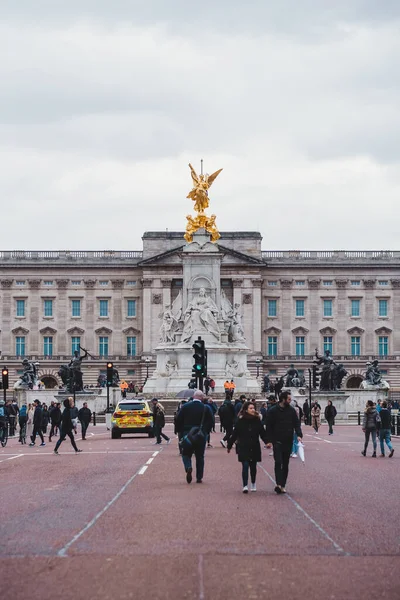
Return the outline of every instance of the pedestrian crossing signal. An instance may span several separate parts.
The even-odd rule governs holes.
[[[312,385],[314,389],[319,388],[320,372],[318,368],[317,365],[313,365],[312,370]]]
[[[194,343],[191,347],[195,350],[193,356],[194,362],[192,372],[194,376],[199,377],[203,377],[207,376],[207,364],[205,344],[204,340],[199,337]]]
[[[7,367],[4,367],[2,370],[2,387],[5,391],[6,390],[9,388],[9,372]]]
[[[111,386],[113,382],[114,369],[113,364],[112,362],[108,362],[107,365],[107,386]]]

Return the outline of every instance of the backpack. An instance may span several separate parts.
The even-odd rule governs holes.
[[[19,416],[22,417],[26,417],[27,415],[27,408],[25,405],[21,407],[19,412]]]
[[[0,408],[0,418],[4,418],[5,416],[5,414],[4,405],[1,405]]]
[[[205,413],[207,409],[206,405],[204,405],[203,413],[201,421],[200,426],[195,426],[191,428],[187,435],[183,437],[180,443],[183,455],[190,454],[193,450],[205,443],[206,435],[203,428]]]

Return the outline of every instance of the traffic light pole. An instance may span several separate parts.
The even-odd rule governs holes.
[[[109,393],[110,386],[107,380],[107,386],[106,384],[107,392],[107,407],[106,412],[109,413],[110,402]]]
[[[309,375],[309,415],[308,424],[312,425],[311,424],[311,413],[312,395],[312,371],[309,367],[308,371]]]

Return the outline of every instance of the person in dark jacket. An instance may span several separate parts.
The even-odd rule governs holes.
[[[331,400],[328,400],[327,406],[325,408],[324,414],[325,418],[328,423],[329,427],[329,435],[333,435],[333,427],[335,418],[337,414],[337,411]]]
[[[9,430],[9,436],[11,437],[15,435],[16,423],[17,419],[18,411],[14,404],[10,401],[7,401],[6,405],[7,407],[8,412]]]
[[[385,453],[384,442],[385,442],[389,450],[389,458],[393,457],[394,451],[391,441],[391,415],[386,400],[383,400],[381,406],[381,410],[379,414],[380,418],[380,424],[379,437],[380,441],[381,457],[385,457]]]
[[[154,434],[156,438],[155,444],[160,445],[162,442],[162,438],[169,444],[171,441],[169,437],[162,432],[162,430],[165,426],[165,411],[161,403],[155,398],[152,400],[153,406],[153,422]]]
[[[42,410],[40,402],[37,398],[34,402],[35,409],[33,419],[33,432],[31,438],[31,442],[29,446],[35,446],[36,435],[39,435],[41,442],[40,446],[45,446],[44,438],[42,431]]]
[[[49,412],[46,404],[44,403],[42,406],[42,432],[45,436],[46,435],[49,422]]]
[[[243,403],[247,401],[246,396],[244,395],[240,395],[239,399],[236,399],[234,404],[235,418],[235,422],[237,421],[238,417],[243,405]]]
[[[70,409],[70,414],[73,425],[73,427],[75,434],[77,434],[78,416],[78,412],[79,412],[74,400],[72,396],[68,398]]]
[[[369,442],[370,437],[372,437],[373,451],[372,457],[376,457],[376,453],[377,443],[376,439],[377,427],[377,411],[372,400],[367,401],[367,402],[363,417],[362,429],[365,435],[364,448],[361,452],[362,456],[366,456],[366,453]]]
[[[267,412],[267,422],[266,426],[267,432],[268,445],[272,444],[274,453],[275,467],[275,482],[276,480],[275,492],[279,494],[287,492],[285,488],[289,469],[289,462],[292,448],[294,433],[296,433],[301,443],[303,436],[299,419],[295,410],[291,405],[291,396],[290,391],[282,391],[279,397],[279,402]]]
[[[232,433],[234,424],[235,416],[235,409],[233,404],[230,399],[226,399],[221,406],[218,411],[221,426],[225,430],[225,434],[223,438],[220,442],[223,447],[226,448],[226,443]]]
[[[90,424],[92,415],[90,410],[88,407],[87,402],[83,402],[83,406],[78,412],[78,418],[81,424],[82,438],[82,440],[86,440],[86,434],[89,424]]]
[[[28,420],[27,405],[25,404],[24,403],[19,411],[19,418],[18,416],[19,424],[19,442],[23,444],[23,439],[22,435],[24,428],[26,428],[27,420]],[[25,430],[25,435],[26,433],[26,429]]]
[[[60,436],[56,444],[54,451],[55,454],[58,454],[58,450],[61,444],[66,438],[68,436],[74,449],[76,453],[83,451],[76,446],[73,432],[74,428],[74,425],[71,418],[71,410],[73,403],[73,399],[68,398],[64,400],[64,410],[62,414],[61,421]]]
[[[57,430],[59,429],[61,421],[61,408],[60,410],[61,405],[60,403],[56,403],[52,408],[50,414],[51,427],[49,437],[49,442],[51,442],[51,438],[55,435],[57,435]]]
[[[261,448],[259,440],[260,436],[266,444],[267,442],[267,436],[259,415],[253,402],[245,402],[243,405],[233,432],[228,441],[227,451],[229,453],[236,440],[236,451],[238,456],[238,460],[242,463],[242,471],[243,493],[248,493],[248,475],[250,469],[251,483],[251,491],[255,492],[256,488],[257,462],[261,462]]]
[[[310,407],[308,401],[306,400],[303,404],[303,410],[304,420],[304,424],[307,425],[311,424],[310,421]]]
[[[188,434],[193,427],[200,427],[203,420],[202,429],[204,433],[204,441],[200,443],[195,447],[185,448],[182,453],[182,458],[186,474],[186,480],[189,485],[192,481],[192,456],[195,455],[196,461],[196,482],[201,484],[204,473],[204,457],[207,435],[211,432],[213,425],[213,416],[210,408],[207,404],[203,404],[204,394],[200,391],[196,391],[193,396],[193,400],[185,404],[178,413],[176,420],[176,428],[179,434],[182,434],[182,438]]]

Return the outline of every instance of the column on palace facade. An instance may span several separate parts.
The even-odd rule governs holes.
[[[319,329],[319,324],[321,320],[322,312],[322,304],[319,291],[320,287],[320,278],[310,278],[308,281],[308,286],[310,291],[309,298],[309,337],[306,349],[306,354],[314,354],[315,348],[319,348],[320,352],[322,352],[321,345],[321,335]]]
[[[292,296],[291,292],[293,281],[294,280],[287,278],[280,280],[281,288],[281,304],[280,309],[282,328],[282,334],[280,354],[292,354],[292,336],[291,327],[293,310],[292,303]]]
[[[96,310],[97,308],[95,304],[95,291],[96,279],[87,278],[84,280],[85,288],[85,295],[84,322],[83,320],[85,331],[85,348],[87,348],[92,355],[99,355],[99,349],[96,337],[94,331],[95,326]]]
[[[122,336],[123,302],[123,295],[124,279],[112,279],[111,282],[113,290],[112,301],[112,326],[113,346],[112,351],[113,355],[126,355],[127,352],[124,346]]]
[[[389,352],[393,355],[395,354],[400,355],[400,279],[393,279],[391,280],[393,291],[392,299],[393,305],[392,309],[393,319],[393,329],[392,334],[391,347]]]
[[[335,335],[334,350],[334,354],[345,355],[349,354],[348,345],[348,337],[346,323],[347,325],[348,301],[346,291],[347,283],[348,279],[336,279],[337,293],[337,304],[335,314],[335,320],[337,331]]]
[[[376,320],[377,308],[375,304],[374,287],[375,289],[375,279],[364,279],[365,294],[364,299],[365,305],[364,309],[363,322],[365,325],[365,332],[360,354],[368,354],[375,355],[379,352],[375,342],[376,340],[376,335],[374,329],[374,324]]]
[[[57,336],[56,341],[57,344],[55,353],[61,355],[69,354],[69,348],[67,351],[67,335],[66,331],[67,327],[67,316],[69,313],[67,294],[67,290],[69,279],[58,279],[56,282],[58,290],[56,309]]]
[[[2,322],[3,326],[2,337],[2,354],[6,355],[8,354],[15,355],[15,348],[12,347],[11,329],[13,309],[11,288],[13,280],[11,279],[1,279],[2,297]],[[22,322],[20,326],[23,326]]]
[[[26,353],[30,355],[35,355],[42,354],[43,349],[39,348],[39,333],[40,303],[40,298],[39,289],[41,281],[40,279],[32,279],[27,281],[30,289],[29,298],[28,300],[30,316],[27,329],[29,329],[28,340],[28,345]]]
[[[165,310],[165,307],[170,306],[171,306],[171,279],[161,279],[162,291],[162,310]]]
[[[152,321],[151,317],[152,307],[151,287],[154,279],[143,279],[141,280],[143,291],[142,301],[143,313],[142,333],[143,345],[143,353],[150,353],[152,350],[151,343]]]
[[[261,353],[262,349],[262,327],[261,318],[262,308],[261,304],[262,300],[262,294],[261,294],[263,279],[251,279],[253,286],[253,346],[252,348],[253,352]]]

